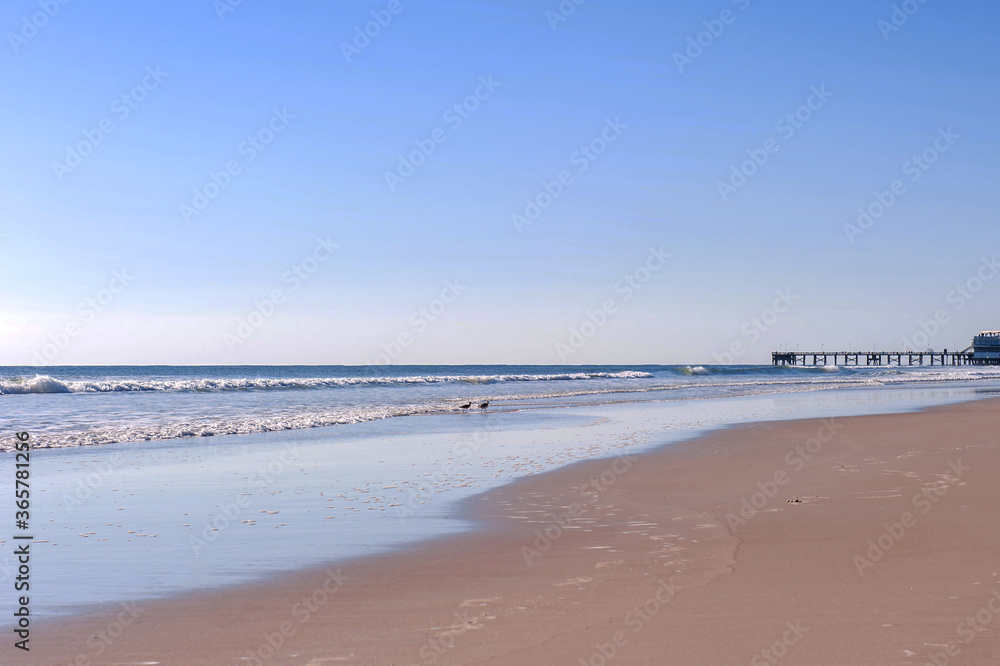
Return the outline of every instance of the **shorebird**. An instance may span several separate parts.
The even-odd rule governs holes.
[[[458,407],[463,410],[467,410],[471,407],[472,403],[471,401],[470,401],[463,404]]]
[[[479,404],[479,408],[483,410],[484,410],[488,407],[489,403],[489,400]]]

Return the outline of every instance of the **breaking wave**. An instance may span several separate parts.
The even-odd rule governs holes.
[[[85,445],[211,437],[335,426],[416,414],[462,413],[462,404],[491,400],[488,413],[509,413],[545,406],[572,406],[653,400],[688,400],[809,391],[987,381],[1000,386],[1000,367],[885,367],[819,366],[799,367],[692,365],[661,366],[413,366],[393,368],[288,366],[111,368],[52,368],[49,374],[35,374],[35,368],[13,367],[0,380],[1,417],[15,423],[30,424],[40,447],[69,447]],[[0,450],[12,449],[12,441],[0,437]]]
[[[78,380],[61,380],[45,375],[37,375],[32,379],[15,379],[0,380],[0,394],[61,393],[88,393],[154,391],[174,392],[297,389],[373,386],[454,383],[486,384],[510,382],[576,381],[594,379],[636,379],[653,377],[652,373],[635,371],[590,372],[543,374],[451,375],[424,375],[397,377],[267,378],[206,378],[175,380],[138,379]]]

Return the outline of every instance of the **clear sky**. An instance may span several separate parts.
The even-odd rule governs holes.
[[[997,66],[1000,5],[985,0],[904,2],[827,2],[720,0],[676,3],[532,0],[495,1],[179,0],[169,3],[9,0],[0,6],[0,258],[0,364],[493,363],[713,363],[736,342],[736,362],[769,362],[771,350],[788,347],[964,347],[977,330],[1000,327],[995,185],[1000,169],[1000,83]],[[858,225],[859,206],[877,214]]]

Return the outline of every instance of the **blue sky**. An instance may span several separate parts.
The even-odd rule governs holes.
[[[737,362],[766,362],[778,347],[898,348],[916,335],[925,348],[962,348],[980,328],[997,328],[1000,282],[990,261],[999,248],[992,197],[1000,155],[995,2],[911,2],[895,16],[892,2],[566,2],[552,0],[369,2],[184,0],[167,4],[12,0],[1,7],[0,252],[0,364],[279,363],[417,363],[712,363],[737,344]],[[844,231],[897,180],[904,189],[861,234]],[[755,154],[768,158],[723,198],[718,185]],[[421,145],[435,149],[390,189],[385,177]],[[511,216],[525,214],[526,198],[548,205],[518,231]],[[343,47],[375,19],[370,40],[346,56]],[[563,171],[569,180],[552,200],[546,191]],[[671,255],[651,272],[651,247]],[[914,169],[911,158],[926,152],[935,162]],[[776,124],[798,111],[794,134]]]

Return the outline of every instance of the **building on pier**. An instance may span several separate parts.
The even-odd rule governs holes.
[[[977,364],[1000,364],[1000,331],[984,331],[973,338],[973,362]]]

